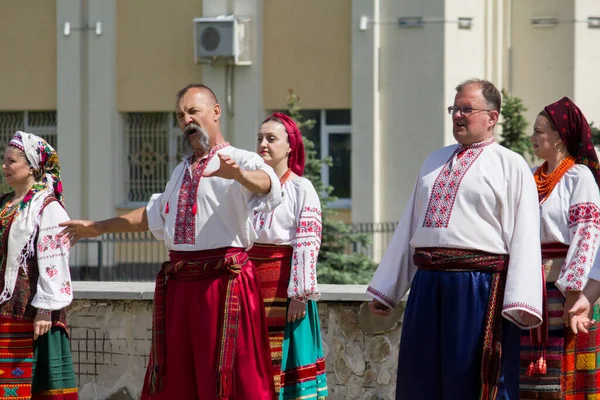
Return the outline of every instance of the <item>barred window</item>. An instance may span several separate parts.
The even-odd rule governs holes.
[[[30,111],[0,112],[0,156],[3,157],[6,147],[16,131],[22,131],[37,135],[43,138],[52,146],[58,150],[57,145],[57,120],[56,111]],[[0,186],[0,194],[10,190],[3,180]]]
[[[304,129],[302,134],[314,143],[317,154],[320,158],[331,157],[333,166],[323,165],[321,175],[324,184],[333,186],[332,195],[338,198],[335,202],[330,203],[328,207],[343,209],[351,208],[352,189],[351,184],[351,156],[352,150],[351,109],[330,109],[326,110],[302,110],[301,115],[304,121],[313,119],[315,123],[312,129]],[[282,112],[287,113],[284,109]]]
[[[152,194],[163,192],[171,172],[181,159],[179,152],[179,141],[181,134],[173,113],[165,112],[137,112],[125,114],[125,143],[127,159],[128,172],[126,176],[126,202],[131,203],[147,202]]]

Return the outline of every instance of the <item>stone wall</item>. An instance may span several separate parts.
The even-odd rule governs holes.
[[[152,286],[140,283],[99,283],[75,282],[76,298],[69,312],[74,363],[82,400],[127,399],[139,399],[150,348],[152,313]],[[394,399],[397,361],[402,305],[395,311],[395,315],[389,318],[380,318],[370,315],[365,302],[369,298],[364,294],[365,286],[323,285],[323,300],[318,303],[326,358],[328,383],[331,400],[359,399],[364,400]]]

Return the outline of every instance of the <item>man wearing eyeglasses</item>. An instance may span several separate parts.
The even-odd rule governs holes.
[[[530,169],[522,157],[494,142],[494,128],[498,121],[502,96],[490,81],[474,79],[458,84],[453,105],[447,108],[453,120],[453,134],[458,143],[433,152],[423,164],[413,192],[396,232],[368,288],[373,300],[369,304],[373,314],[387,316],[411,287],[404,316],[397,377],[396,400],[439,399],[451,400],[490,399],[518,399],[520,328],[531,329],[542,324],[542,277],[537,190]]]

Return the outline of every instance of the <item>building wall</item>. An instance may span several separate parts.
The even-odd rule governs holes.
[[[117,2],[117,107],[119,111],[166,111],[174,109],[174,98],[176,91],[189,83],[202,82],[201,66],[194,63],[193,53],[193,18],[202,16],[202,0],[180,0],[174,1],[152,0],[127,0]]]
[[[56,69],[57,57],[56,34],[57,28],[55,0],[21,0],[17,1],[9,0],[0,0],[0,47],[1,51],[0,74],[0,110],[4,111],[15,110],[55,110],[57,105],[56,96]]]
[[[382,0],[380,29],[381,39],[380,71],[381,111],[381,146],[380,150],[381,164],[381,221],[398,220],[414,186],[415,178],[424,159],[433,151],[453,142],[451,135],[451,119],[445,112],[445,107],[453,102],[454,86],[462,80],[483,75],[484,69],[483,48],[483,6],[477,1],[470,1],[467,8],[453,0],[442,2],[421,2],[417,1],[399,2]],[[457,17],[474,17],[475,24],[472,30],[458,30],[456,22],[426,22],[422,28],[402,28],[391,22],[400,17],[422,16],[425,20],[456,21]],[[466,15],[456,10],[469,10]]]
[[[509,69],[512,76],[512,94],[521,98],[528,109],[526,116],[529,122],[529,131],[532,132],[533,124],[538,113],[548,104],[566,95],[572,97],[574,93],[574,51],[575,47],[574,24],[563,22],[554,27],[546,28],[537,28],[531,25],[531,18],[549,16],[559,17],[562,21],[572,21],[574,17],[574,1],[548,0],[530,0],[528,1],[513,1],[512,20],[512,64]]]
[[[600,126],[600,101],[597,71],[600,53],[594,50],[600,39],[600,30],[587,28],[586,17],[600,15],[600,3],[596,0],[441,0],[425,2],[420,0],[305,0],[301,2],[290,0],[179,0],[168,2],[157,0],[100,1],[96,0],[0,0],[0,47],[4,62],[0,63],[0,111],[57,109],[58,116],[58,138],[69,210],[73,217],[109,217],[123,198],[124,155],[119,112],[173,110],[175,91],[188,83],[202,81],[215,88],[221,101],[225,102],[225,70],[221,65],[200,66],[193,62],[193,17],[229,13],[252,16],[256,41],[254,66],[235,68],[233,108],[224,110],[223,130],[234,145],[252,150],[255,130],[267,110],[283,108],[288,88],[296,89],[302,109],[352,109],[353,182],[352,221],[396,221],[403,210],[422,161],[431,151],[454,142],[451,132],[451,119],[444,110],[452,102],[456,83],[471,77],[486,77],[524,100],[530,123],[543,106],[565,95],[573,97],[589,119]],[[69,21],[76,28],[103,18],[104,33],[97,37],[93,32],[73,31],[70,37],[62,35],[63,23]],[[447,22],[427,23],[424,28],[406,29],[398,28],[397,17],[418,16]],[[554,28],[532,28],[531,17],[556,16],[562,21]],[[458,17],[473,17],[472,30],[458,30],[455,22]],[[366,32],[359,31],[358,20],[367,13],[370,19]]]
[[[300,107],[308,109],[320,109],[351,108],[351,0],[305,0],[301,1],[289,0],[263,0],[263,101],[265,109],[280,109],[285,107],[285,98],[289,88],[293,88],[301,98]]]
[[[599,72],[600,64],[600,51],[596,51],[600,43],[600,29],[592,29],[588,28],[587,23],[577,23],[574,28],[575,43],[574,48],[574,100],[580,108],[589,121],[594,121],[596,127],[600,126],[600,91]],[[586,21],[589,16],[593,16],[600,17],[600,1],[594,0],[577,0],[575,3],[575,19],[578,21]]]

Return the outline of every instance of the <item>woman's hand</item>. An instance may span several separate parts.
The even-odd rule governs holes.
[[[50,329],[52,325],[51,318],[51,314],[44,311],[40,312],[39,309],[34,320],[34,340],[37,340],[39,336],[46,334]]]
[[[294,299],[290,299],[290,302],[288,308],[287,321],[292,322],[300,320],[305,317],[306,313],[306,303]]]
[[[569,327],[570,323],[570,316],[569,312],[573,307],[579,298],[581,291],[568,291],[565,298],[564,307],[563,318],[563,322],[566,327]]]

